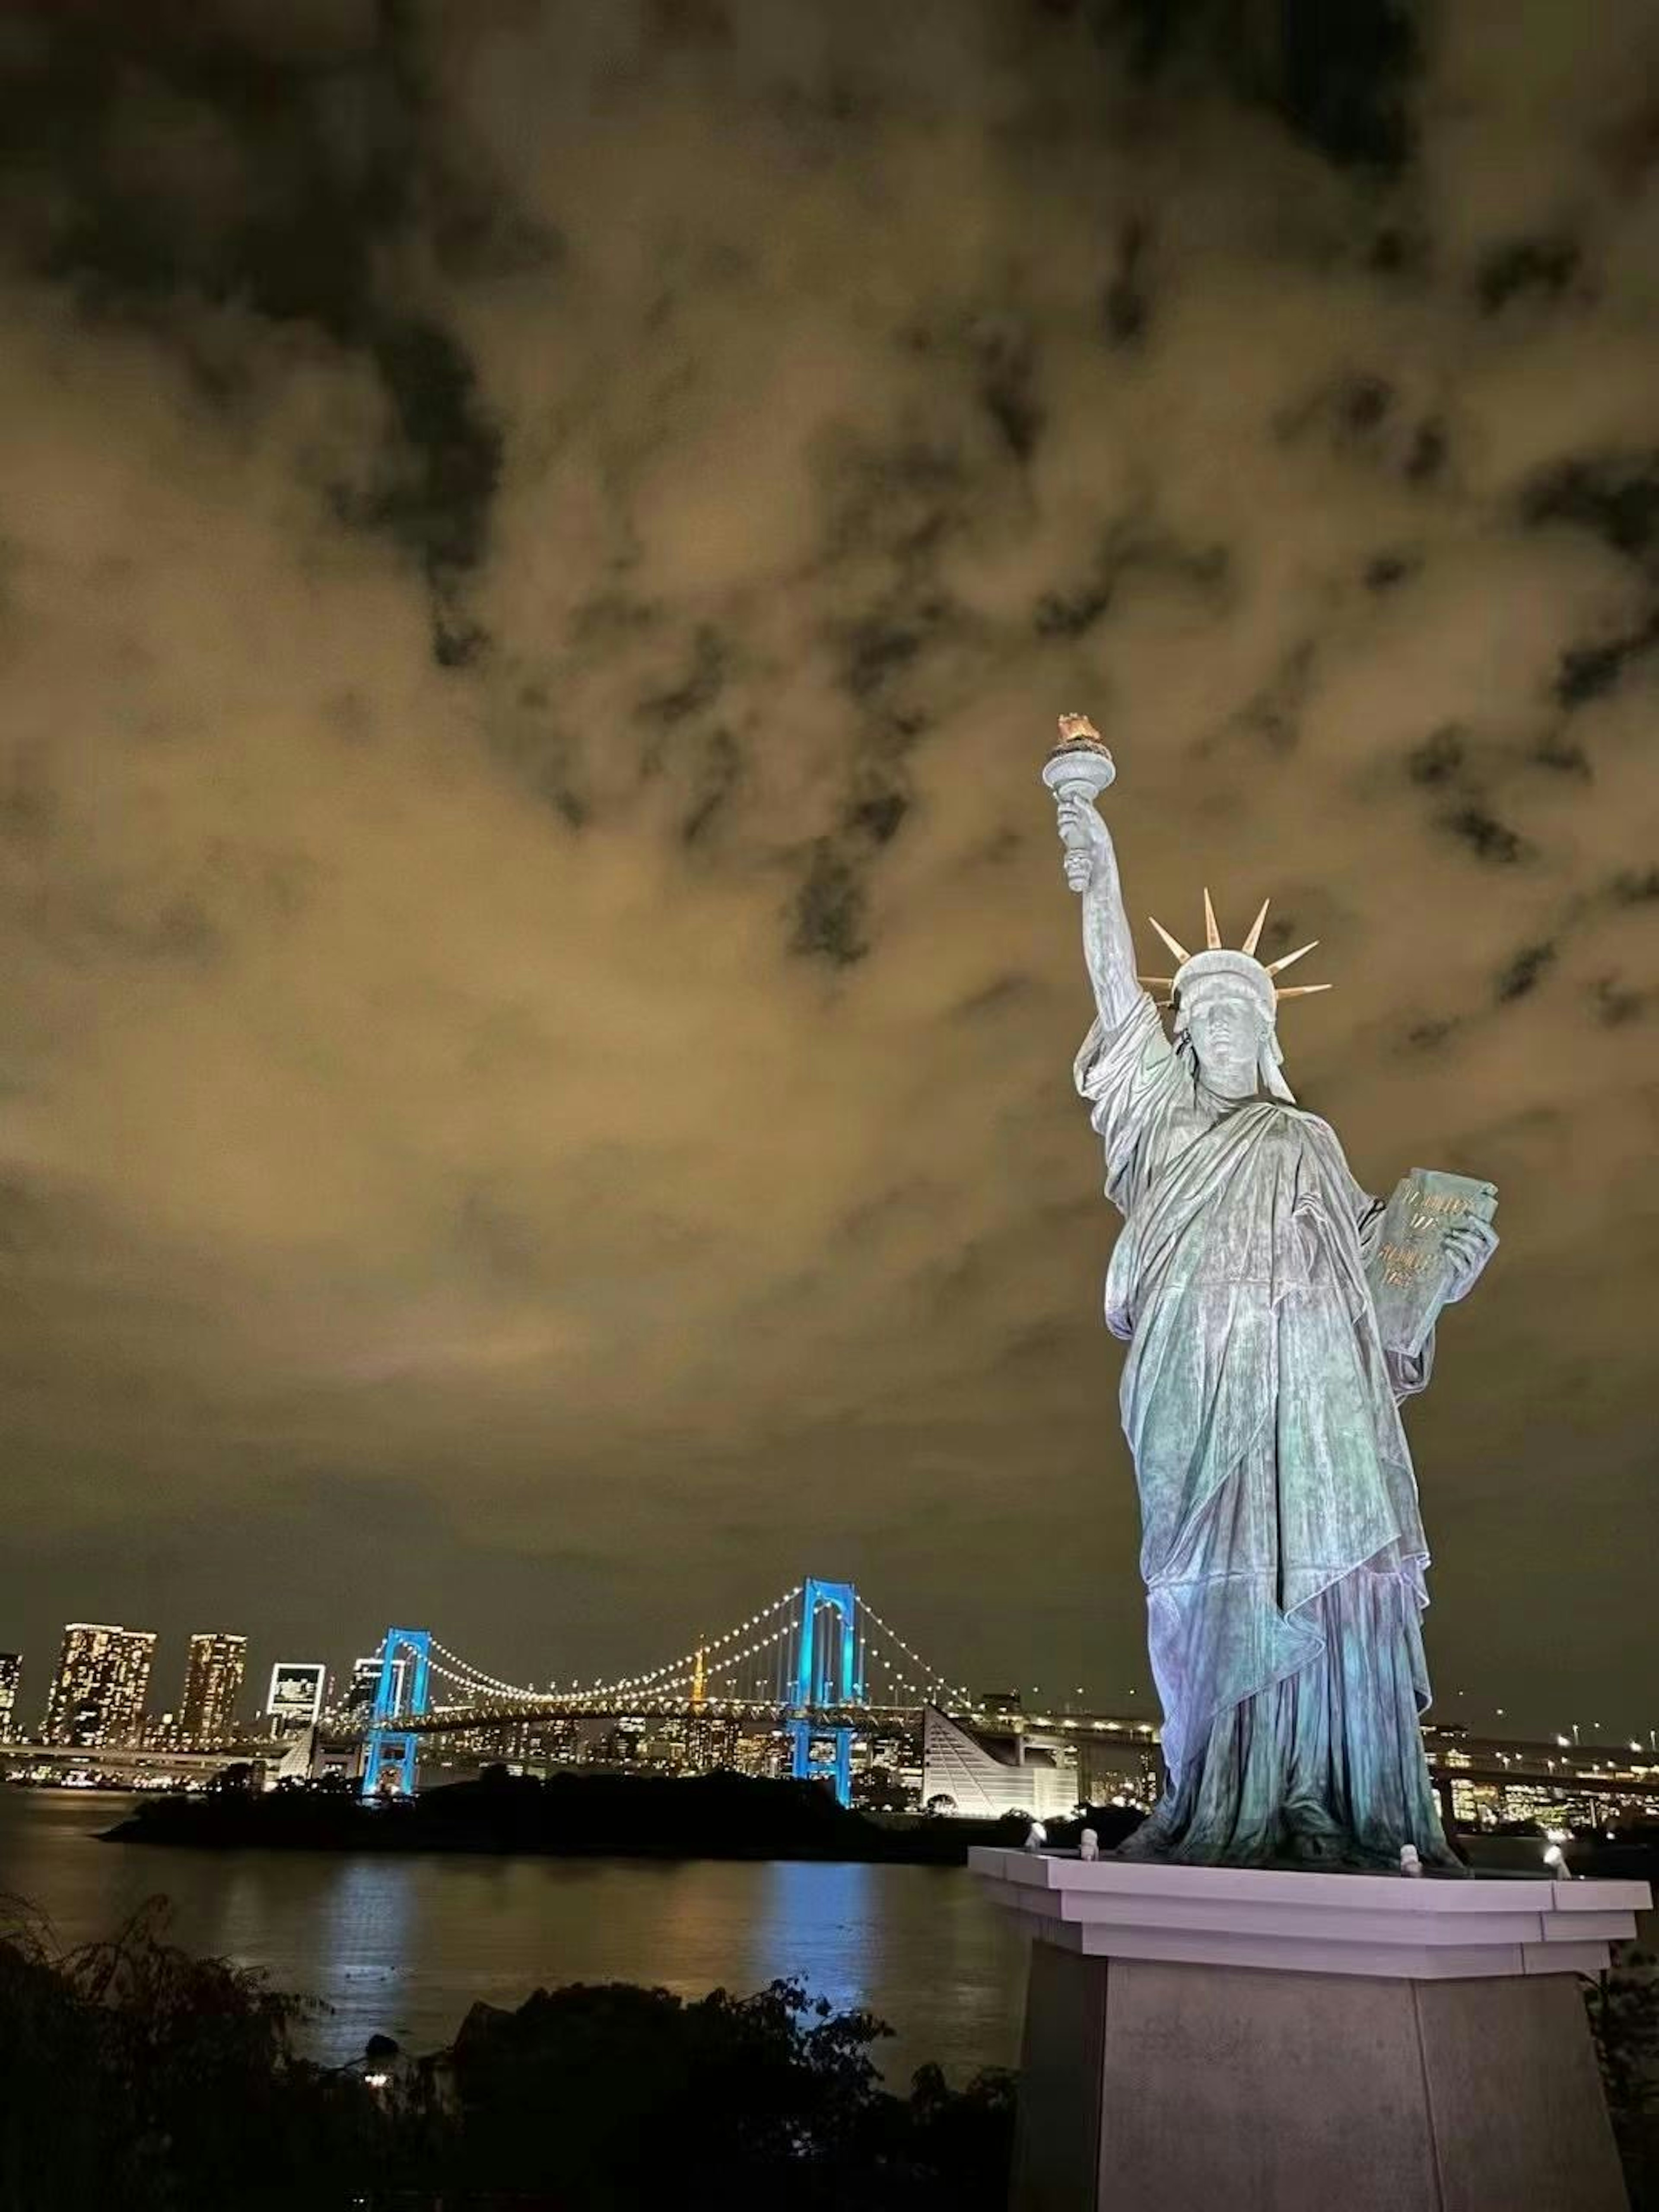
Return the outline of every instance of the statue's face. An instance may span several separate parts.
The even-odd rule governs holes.
[[[1258,1087],[1260,1052],[1268,1024],[1258,1000],[1246,987],[1221,977],[1197,983],[1182,999],[1187,1030],[1203,1080],[1209,1088],[1224,1097],[1251,1097]]]

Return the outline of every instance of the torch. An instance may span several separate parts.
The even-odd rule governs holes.
[[[1085,715],[1069,714],[1059,717],[1060,741],[1042,768],[1042,778],[1058,804],[1071,799],[1080,799],[1092,805],[1115,778],[1115,768],[1109,751]],[[1062,826],[1066,882],[1076,894],[1087,888],[1092,865],[1092,854],[1086,832]]]

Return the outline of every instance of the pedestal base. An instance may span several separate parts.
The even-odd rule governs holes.
[[[1016,1908],[1033,1929],[1013,2198],[1014,2212],[1178,2212],[1212,2205],[1248,2212],[1331,2203],[1353,2212],[1623,2212],[1626,2202],[1576,1974],[1600,1970],[1610,1940],[1631,1935],[1648,1893],[1641,1883],[1429,1881],[1127,1864],[976,1849],[969,1861],[999,1901]]]

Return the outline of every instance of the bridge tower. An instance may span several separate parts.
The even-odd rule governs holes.
[[[381,1667],[367,1736],[367,1757],[361,1792],[366,1799],[384,1796],[412,1796],[417,1785],[417,1736],[402,1723],[424,1715],[428,1709],[431,1636],[429,1631],[393,1627],[387,1630],[381,1649]]]
[[[796,1673],[792,1688],[792,1773],[797,1780],[813,1778],[811,1753],[813,1737],[827,1735],[833,1742],[833,1786],[837,1802],[844,1806],[850,1801],[850,1754],[853,1729],[844,1723],[824,1729],[814,1724],[812,1711],[830,1705],[842,1709],[865,1700],[865,1690],[858,1639],[856,1590],[851,1583],[808,1578],[803,1585]]]

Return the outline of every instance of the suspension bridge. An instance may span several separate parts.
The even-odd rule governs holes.
[[[824,1775],[843,1805],[850,1797],[852,1737],[884,1723],[902,1726],[928,1703],[962,1708],[970,1702],[963,1688],[928,1665],[849,1583],[807,1577],[719,1635],[647,1671],[582,1686],[514,1684],[487,1672],[447,1649],[429,1629],[393,1626],[382,1638],[373,1704],[365,1729],[364,1796],[408,1796],[417,1787],[419,1744],[432,1735],[523,1718],[706,1717],[738,1720],[781,1729],[790,1736],[792,1771],[798,1779]]]

